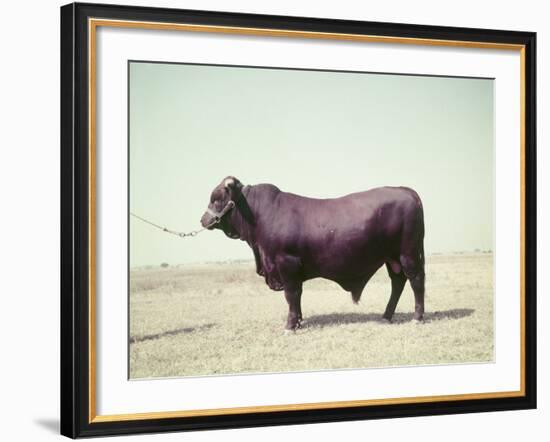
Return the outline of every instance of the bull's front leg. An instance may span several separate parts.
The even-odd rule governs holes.
[[[299,328],[302,320],[301,304],[302,286],[302,282],[297,283],[286,283],[284,290],[285,294],[285,298],[288,304],[289,310],[285,329],[290,331],[294,331]]]
[[[299,258],[293,256],[281,254],[275,257],[275,261],[285,293],[285,298],[288,304],[289,309],[286,327],[286,330],[295,330],[299,328],[302,320],[301,301],[303,279],[301,276],[301,262]]]
[[[260,256],[260,264],[266,283],[272,290],[277,291],[283,290],[284,287],[277,267],[273,258],[267,255],[259,249]]]
[[[260,252],[257,246],[252,246],[253,251],[255,260],[256,269],[256,273],[261,276],[264,276],[265,274],[261,259]]]

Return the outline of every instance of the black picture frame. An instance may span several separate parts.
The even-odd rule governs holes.
[[[536,408],[536,33],[524,32],[340,20],[157,8],[73,3],[61,8],[61,262],[61,434],[72,438],[124,434],[245,427],[433,415]],[[90,253],[89,172],[90,162],[88,143],[90,136],[89,123],[89,21],[90,17],[122,20],[298,31],[468,42],[522,45],[524,53],[524,279],[524,395],[519,396],[329,408],[311,410],[307,409],[191,417],[172,417],[96,422],[91,419],[90,374],[88,368],[90,364]]]

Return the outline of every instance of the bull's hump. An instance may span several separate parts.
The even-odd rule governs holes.
[[[257,191],[280,192],[281,191],[278,187],[272,184],[266,183],[259,183],[249,187],[252,187]]]

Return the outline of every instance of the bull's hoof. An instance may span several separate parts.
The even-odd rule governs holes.
[[[301,328],[302,321],[301,320],[297,320],[295,324],[287,324],[285,328],[285,334],[288,334],[296,331]]]
[[[412,322],[415,324],[420,325],[420,324],[424,324],[424,319],[422,318],[413,318]]]
[[[386,324],[391,324],[393,323],[392,319],[387,317],[383,316],[383,322],[388,323]]]
[[[294,334],[296,330],[294,329],[285,329],[283,333],[285,336],[292,335]]]

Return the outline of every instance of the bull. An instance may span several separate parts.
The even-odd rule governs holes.
[[[288,305],[287,330],[296,330],[302,324],[301,296],[304,281],[319,277],[334,281],[351,294],[354,303],[358,303],[366,284],[382,265],[386,266],[391,283],[391,294],[382,318],[391,321],[407,279],[414,293],[415,303],[414,321],[422,321],[424,312],[425,275],[424,266],[424,217],[421,199],[415,191],[406,187],[381,187],[336,198],[320,199],[306,197],[283,191],[271,184],[243,185],[236,177],[228,176],[212,191],[208,207],[201,219],[202,226],[210,230],[219,229],[230,238],[245,241],[253,251],[257,273],[265,278],[266,284],[274,291],[283,291]]]

